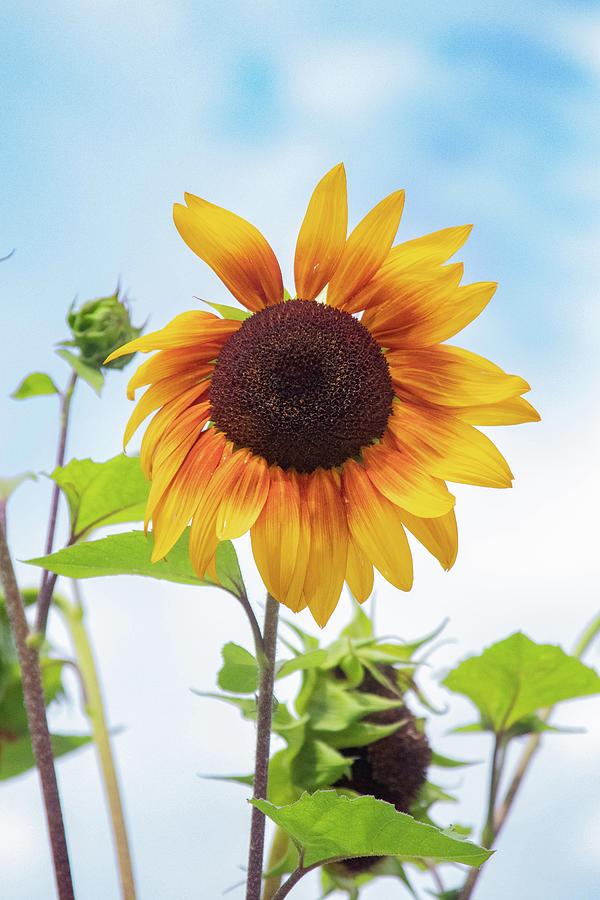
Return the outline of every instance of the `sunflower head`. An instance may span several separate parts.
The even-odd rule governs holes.
[[[361,603],[371,594],[375,569],[394,586],[409,591],[413,578],[407,530],[449,570],[457,555],[455,503],[446,481],[493,487],[510,487],[513,476],[501,453],[476,426],[514,424],[539,418],[523,395],[530,385],[480,356],[446,342],[484,310],[496,287],[491,281],[462,285],[463,266],[448,262],[469,236],[470,226],[451,227],[404,243],[394,244],[404,202],[403,191],[394,192],[372,209],[347,236],[346,171],[338,164],[316,186],[300,229],[294,261],[295,293],[289,300],[273,250],[259,231],[243,218],[190,194],[174,210],[175,225],[188,246],[212,268],[248,313],[233,312],[228,319],[203,311],[184,312],[159,331],[130,341],[107,358],[109,363],[135,351],[157,351],[131,378],[128,395],[147,385],[126,429],[126,442],[148,414],[155,413],[142,441],[141,464],[152,484],[146,517],[153,522],[155,560],[166,556],[191,520],[188,549],[200,578],[213,567],[217,543],[250,532],[255,561],[270,594],[296,612],[307,606],[320,626],[327,622],[339,599],[345,581]]]

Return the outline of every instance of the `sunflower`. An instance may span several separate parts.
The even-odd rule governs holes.
[[[371,595],[375,567],[393,586],[408,592],[414,579],[407,530],[449,570],[458,554],[454,499],[445,481],[501,488],[511,486],[512,475],[506,460],[476,425],[505,425],[537,420],[539,416],[522,395],[530,389],[527,382],[468,350],[444,343],[479,315],[495,292],[495,283],[461,284],[463,265],[446,263],[467,239],[472,226],[449,228],[393,246],[404,203],[404,192],[394,192],[374,207],[347,237],[346,173],[341,163],[324,176],[314,191],[299,232],[294,260],[295,297],[285,293],[280,268],[271,246],[254,226],[231,212],[190,194],[174,208],[174,223],[185,242],[214,271],[248,312],[226,311],[227,319],[205,311],[183,312],[162,329],[134,339],[109,356],[109,361],[136,351],[159,351],[139,368],[127,387],[130,400],[138,388],[148,386],[126,427],[125,444],[146,417],[155,412],[141,443],[141,465],[151,484],[146,516],[154,534],[153,561],[166,557],[191,520],[189,553],[198,576],[214,573],[217,542],[250,533],[254,558],[269,593],[295,612],[308,606],[318,625],[325,625],[337,604],[345,581],[361,603]]]

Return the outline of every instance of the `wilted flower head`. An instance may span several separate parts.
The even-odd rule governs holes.
[[[130,354],[105,364],[104,360],[112,351],[139,336],[143,327],[136,327],[131,323],[129,304],[125,295],[120,296],[118,286],[113,295],[85,301],[78,310],[72,306],[67,316],[67,322],[74,338],[64,342],[62,346],[71,346],[79,349],[81,360],[89,366],[100,369],[104,364],[109,368],[123,369],[134,356]]]

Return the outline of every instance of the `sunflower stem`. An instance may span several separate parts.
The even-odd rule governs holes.
[[[100,767],[105,795],[107,801],[116,852],[123,900],[135,900],[136,894],[132,862],[118,776],[112,751],[103,698],[93,651],[85,624],[85,613],[77,582],[73,582],[76,604],[57,598],[56,603],[62,614],[70,635],[77,659],[77,665],[81,678],[84,696],[85,711],[89,721]]]
[[[73,372],[65,389],[61,396],[59,427],[59,434],[56,458],[56,467],[63,467],[66,451],[66,445],[72,396],[77,382],[77,374]],[[44,570],[42,574],[37,606],[36,631],[41,634],[45,633],[49,611],[57,577]],[[45,550],[46,557],[52,553],[57,522],[60,491],[59,485],[55,482],[53,486]]]
[[[0,526],[0,581],[5,592],[6,609],[17,652],[22,675],[23,694],[32,748],[40,779],[52,854],[57,892],[60,900],[73,900],[74,896],[68,851],[47,717],[39,660],[38,650],[28,642],[30,633],[6,538],[4,521]]]
[[[256,747],[255,759],[253,799],[266,799],[267,794],[274,681],[279,604],[271,595],[267,594],[263,632],[263,652],[259,660],[261,673],[257,706]],[[257,807],[252,806],[247,878],[246,900],[260,900],[262,881],[263,861],[265,837],[265,816]]]

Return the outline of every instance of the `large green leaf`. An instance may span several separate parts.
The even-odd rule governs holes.
[[[0,741],[0,781],[21,775],[34,767],[35,765],[29,734],[14,741]],[[58,758],[83,747],[90,743],[92,739],[88,736],[53,734],[51,739],[54,758]]]
[[[41,372],[33,372],[25,377],[11,395],[12,398],[19,400],[37,396],[58,394],[59,392],[51,377],[45,373]]]
[[[100,397],[104,383],[104,376],[100,370],[85,363],[82,359],[66,349],[58,349],[55,353],[68,364],[76,373],[82,380],[84,380]]]
[[[228,692],[245,694],[254,693],[258,690],[259,672],[258,664],[254,656],[244,648],[230,641],[222,649],[223,665],[218,674],[217,681],[220,688]]]
[[[49,556],[32,559],[27,562],[64,576],[80,579],[113,575],[139,575],[177,583],[199,585],[215,585],[210,579],[200,580],[192,568],[188,553],[189,528],[169,553],[167,560],[151,563],[152,538],[139,531],[111,535],[96,541],[86,542],[65,548]],[[234,594],[239,595],[241,576],[234,548],[227,540],[218,546],[216,555],[218,576],[220,585]]]
[[[100,464],[89,459],[73,459],[66,466],[57,468],[51,476],[66,496],[69,507],[73,533],[80,537],[95,528],[112,524],[138,521],[144,518],[145,508],[150,486],[141,470],[138,457],[129,457],[121,454]]]
[[[392,805],[369,796],[350,798],[332,791],[317,791],[311,795],[305,794],[293,804],[278,808],[264,799],[251,802],[291,836],[303,854],[303,866],[310,867],[330,860],[366,856],[398,856],[459,863],[479,867],[492,853],[470,842],[453,837],[434,827],[417,822],[412,817],[397,811]]]
[[[600,693],[600,678],[596,672],[574,657],[568,655],[558,646],[535,643],[522,633],[518,632],[488,648],[479,656],[466,659],[450,672],[443,682],[450,690],[468,697],[480,711],[483,719],[497,732],[505,732],[521,719],[539,709],[549,707],[561,701]]]

